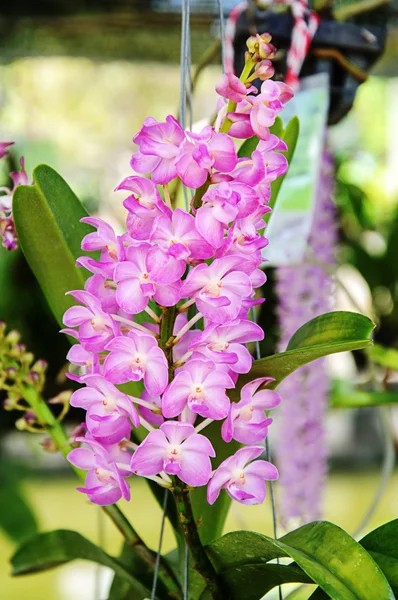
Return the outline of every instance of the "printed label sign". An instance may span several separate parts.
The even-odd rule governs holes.
[[[311,227],[314,209],[315,197],[326,128],[329,102],[329,84],[327,75],[323,73],[304,78],[299,91],[283,110],[280,115],[285,127],[293,116],[297,115],[300,121],[300,131],[294,155],[287,174],[280,190],[276,205],[268,223],[265,234],[269,241],[269,245],[263,249],[262,254],[265,261],[263,266],[271,265],[276,266],[288,265],[300,263],[304,256]]]

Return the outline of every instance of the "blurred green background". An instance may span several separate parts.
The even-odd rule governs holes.
[[[87,207],[120,228],[124,214],[121,204],[123,196],[112,192],[121,179],[131,173],[129,161],[133,148],[132,138],[147,115],[162,120],[168,113],[177,114],[179,98],[179,2],[151,2],[24,2],[17,0],[0,10],[0,139],[17,142],[10,160],[13,165],[23,154],[29,175],[36,164],[44,162],[58,169]],[[387,51],[369,79],[360,87],[352,112],[329,132],[329,141],[337,163],[337,203],[340,221],[339,276],[364,313],[378,321],[377,339],[386,345],[398,347],[398,113],[396,100],[398,92],[397,44],[398,31],[391,19]],[[36,527],[32,520],[23,521],[20,492],[36,517],[39,530],[74,528],[112,553],[120,550],[121,538],[97,507],[89,505],[84,496],[75,492],[75,482],[59,457],[44,454],[39,445],[39,436],[17,433],[12,427],[17,415],[0,412],[0,526],[21,538]],[[367,509],[380,479],[383,442],[374,408],[357,411],[331,411],[328,425],[331,453],[331,470],[325,500],[325,518],[354,533]],[[8,254],[0,248],[0,318],[21,331],[26,345],[38,356],[50,361],[47,393],[50,397],[68,385],[61,374],[67,347],[20,253]],[[16,545],[6,533],[0,533],[0,600],[96,600],[104,598],[111,578],[105,570],[98,572],[93,564],[77,562],[43,574],[16,579],[10,578],[8,560]],[[161,515],[143,480],[132,484],[132,500],[125,510],[149,545],[156,547]],[[217,36],[215,2],[196,3],[192,23],[192,56],[194,67]],[[209,118],[217,102],[214,86],[221,73],[217,59],[201,75],[194,97],[194,121]],[[248,528],[272,535],[270,504],[257,507],[232,506],[226,529]],[[397,517],[398,472],[394,473],[366,530]],[[366,377],[366,358],[348,356],[330,362],[333,375],[352,381]],[[340,289],[338,302],[341,308],[355,310],[351,300]],[[172,534],[167,528],[164,549],[172,548]],[[269,346],[274,347],[276,334],[270,325]],[[79,413],[69,415],[69,426],[78,423]],[[391,422],[398,432],[397,414],[391,413]],[[398,380],[392,373],[391,386],[398,386]],[[6,166],[3,162],[2,178],[6,183]],[[225,2],[226,11],[236,2]]]

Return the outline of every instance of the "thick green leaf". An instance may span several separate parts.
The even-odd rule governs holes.
[[[153,572],[149,571],[148,567],[137,555],[127,543],[124,543],[118,560],[127,571],[136,577],[148,589],[152,589]],[[146,596],[137,595],[137,588],[124,578],[115,572],[114,578],[109,593],[108,600],[144,600]],[[167,598],[167,593],[162,589],[163,594],[162,597]],[[158,582],[158,592],[162,587],[160,582]],[[159,593],[157,595],[161,597]]]
[[[374,344],[368,351],[369,358],[375,362],[387,368],[393,369],[398,371],[398,350],[391,348],[387,348],[382,346],[378,344]]]
[[[281,538],[279,542],[290,548],[289,554],[302,569],[334,600],[373,600],[378,597],[387,600],[394,600],[394,595],[386,579],[381,570],[364,548],[343,530],[335,525],[327,522],[315,522],[304,526]]]
[[[81,218],[88,216],[84,208],[62,177],[46,165],[38,165],[33,172],[34,186],[19,186],[14,194],[13,203],[13,213],[20,244],[27,261],[43,292],[58,323],[62,325],[62,317],[65,310],[74,304],[73,297],[64,295],[67,291],[83,288],[85,279],[84,270],[76,268],[75,261],[81,254],[80,246],[82,238],[93,229],[89,225],[79,222]]]
[[[370,346],[372,342],[370,336],[374,326],[371,320],[360,314],[342,311],[325,314],[315,318],[304,325],[294,334],[290,341],[286,352],[273,355],[254,361],[250,372],[239,377],[236,387],[229,396],[235,400],[242,386],[256,378],[267,376],[276,379],[269,387],[275,388],[286,377],[300,367],[319,358],[335,353],[360,349]]]
[[[0,489],[0,527],[9,537],[13,541],[19,543],[31,537],[37,533],[37,524],[34,513],[29,505],[24,498],[19,489],[12,481],[2,481]]]
[[[134,598],[140,600],[150,596],[148,590],[137,581],[122,565],[119,561],[106,553],[100,548],[76,532],[67,530],[59,530],[37,535],[22,545],[11,558],[12,572],[14,576],[40,572],[62,565],[76,559],[82,559],[94,562],[110,568],[114,571],[116,575],[126,581],[135,592]]]
[[[241,531],[227,534],[206,548],[210,559],[218,572],[222,574],[232,570],[240,570],[242,579],[246,566],[263,564],[275,558],[289,557],[293,559],[298,567],[307,575],[310,580],[318,584],[333,600],[373,600],[377,598],[393,600],[394,596],[381,570],[365,549],[339,527],[327,522],[314,522],[300,528],[278,540],[254,533]],[[258,600],[262,597],[266,588],[266,577],[263,578],[263,589],[259,579]],[[251,585],[252,577],[249,570],[246,582],[247,589]],[[236,585],[236,579],[232,579],[231,586]],[[297,569],[295,565],[288,566]],[[240,585],[244,585],[243,580]]]
[[[360,540],[359,544],[365,548],[383,572],[391,587],[394,593],[398,594],[398,519],[397,519],[383,525],[370,533]],[[328,595],[319,588],[311,596],[311,600],[327,600]]]
[[[199,532],[202,543],[205,545],[216,539],[221,535],[230,504],[231,500],[227,494],[221,494],[217,500],[213,505],[209,505],[206,498],[207,486],[194,489],[190,494],[193,510],[196,521],[200,522]],[[206,435],[211,442],[216,452],[216,458],[213,462],[213,468],[217,468],[219,464],[229,456],[235,452],[240,446],[237,442],[233,441],[227,444],[221,439],[221,425],[219,421],[215,421],[206,428]]]
[[[312,580],[305,574],[303,570],[296,566],[272,564],[249,564],[233,568],[223,572],[221,576],[223,584],[228,591],[228,600],[260,600],[264,594],[268,593],[272,589],[286,583],[312,583]],[[205,590],[199,600],[211,600],[211,596],[208,590]]]
[[[381,406],[394,404],[398,404],[398,393],[395,392],[369,391],[356,390],[345,393],[332,393],[331,398],[331,408],[357,408],[373,406]]]
[[[360,343],[365,341],[365,346],[371,346],[370,337],[374,328],[374,323],[367,317],[357,313],[342,311],[336,311],[316,317],[305,324],[292,336],[286,350],[293,350],[310,346],[316,346],[324,344]]]
[[[238,157],[240,158],[247,157],[251,157],[252,153],[256,148],[259,142],[259,139],[256,135],[244,141],[238,151]]]
[[[288,148],[287,152],[282,152],[286,157],[289,164],[290,164],[294,154],[299,134],[299,119],[295,115],[289,122],[283,133],[279,133],[279,137],[287,144]],[[285,174],[271,183],[271,195],[269,205],[272,209],[275,207],[280,189],[287,174]],[[265,213],[264,218],[265,222],[268,222],[272,213]]]
[[[371,555],[381,568],[395,593],[398,594],[398,518],[383,525],[371,532],[362,539],[360,543]]]

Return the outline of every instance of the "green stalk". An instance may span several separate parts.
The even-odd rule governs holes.
[[[191,553],[194,562],[193,567],[204,579],[213,600],[225,600],[225,595],[222,591],[218,576],[204,549],[200,540],[196,523],[194,517],[190,500],[189,491],[177,478],[174,478],[174,486],[173,491],[179,518],[184,537]]]
[[[55,417],[44,400],[33,388],[24,386],[21,391],[22,395],[37,417],[40,424],[50,436],[58,449],[65,458],[73,448],[62,425]],[[127,543],[138,556],[147,564],[151,571],[154,571],[156,560],[156,553],[149,549],[118,506],[115,504],[101,507],[122,534]],[[171,597],[178,599],[182,598],[181,587],[174,574],[165,562],[161,561],[159,572],[159,579],[168,591]],[[86,473],[69,463],[72,468],[80,480],[84,481]]]
[[[249,59],[245,64],[239,79],[244,83],[246,83],[246,81],[250,75],[255,63],[253,60]],[[225,118],[219,132],[225,133],[229,133],[228,132],[232,125],[232,121],[228,118]],[[227,114],[236,110],[237,103],[229,100],[227,107]]]
[[[193,513],[188,490],[178,478],[174,476],[173,481],[173,494],[176,504],[178,517],[185,540],[194,561],[193,567],[204,579],[213,599],[214,600],[223,600],[223,596],[219,584],[217,574],[206,553],[201,543]],[[176,316],[176,307],[164,308],[160,326],[160,335],[159,344],[165,353],[168,361],[169,369],[169,380],[171,381],[173,374],[172,368],[173,360],[172,353],[173,347],[168,344],[173,332]]]

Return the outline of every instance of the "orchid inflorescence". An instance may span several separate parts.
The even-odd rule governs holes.
[[[16,249],[18,244],[16,231],[12,211],[12,200],[15,189],[20,185],[24,185],[28,183],[28,177],[25,169],[24,158],[22,157],[20,161],[21,170],[9,173],[10,177],[13,183],[12,189],[5,187],[0,187],[0,218],[0,239],[2,242],[3,247],[10,251]],[[15,142],[0,142],[0,159],[6,156],[9,148]]]
[[[95,216],[82,219],[97,230],[83,237],[82,248],[86,252],[100,251],[99,260],[83,255],[77,263],[92,273],[84,289],[70,292],[79,305],[70,307],[64,315],[65,332],[77,341],[67,356],[73,367],[69,376],[85,386],[73,393],[70,404],[86,409],[87,435],[78,439],[83,445],[68,454],[71,464],[88,471],[84,488],[79,488],[95,504],[106,505],[131,496],[126,479],[133,474],[149,478],[170,489],[178,479],[189,487],[208,486],[208,503],[214,503],[223,487],[232,498],[244,504],[262,503],[266,493],[265,481],[279,477],[274,464],[257,459],[264,451],[263,443],[271,421],[265,412],[279,405],[278,393],[264,387],[271,379],[259,378],[242,387],[239,403],[230,402],[226,391],[234,389],[239,375],[250,372],[253,359],[245,344],[263,339],[263,330],[248,318],[249,310],[263,301],[254,294],[267,278],[260,269],[261,251],[268,243],[262,233],[264,226],[263,216],[269,211],[270,183],[287,171],[286,144],[268,130],[292,94],[289,86],[269,79],[274,73],[269,59],[275,52],[268,35],[250,37],[245,67],[240,78],[225,73],[216,88],[221,99],[215,126],[206,126],[199,134],[184,130],[176,119],[169,115],[163,123],[149,117],[133,140],[139,147],[130,164],[137,174],[127,177],[116,189],[130,192],[123,204],[127,210],[126,233],[117,236],[110,225]],[[224,443],[234,440],[245,445],[213,471],[210,459],[215,457],[214,449],[206,434],[206,427],[215,420],[219,422]],[[171,208],[170,187],[181,181],[191,198],[189,209]],[[255,150],[238,158],[235,139],[260,138]],[[131,392],[131,382],[143,381],[143,393]],[[251,84],[256,77],[264,80],[259,94]],[[140,436],[143,428],[149,432],[140,444]]]

